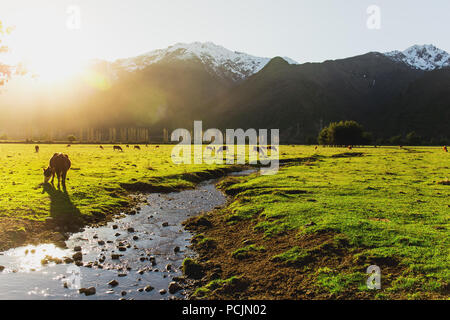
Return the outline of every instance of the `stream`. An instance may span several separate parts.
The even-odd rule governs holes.
[[[146,195],[147,201],[135,215],[128,215],[108,223],[101,227],[87,227],[81,232],[72,234],[66,243],[68,249],[61,249],[52,244],[32,245],[12,249],[0,253],[0,266],[5,267],[0,273],[0,300],[13,299],[87,299],[92,300],[121,299],[167,299],[172,298],[185,299],[185,293],[182,289],[173,294],[169,293],[168,288],[174,277],[182,276],[181,265],[185,257],[196,255],[189,247],[192,234],[183,228],[182,223],[188,218],[224,205],[227,198],[215,187],[216,180],[209,180],[198,185],[196,189],[164,194],[156,193]],[[81,252],[83,265],[77,266],[73,263],[55,263],[60,259],[73,256],[77,252]],[[80,293],[78,289],[95,287],[95,294]],[[248,175],[255,170],[246,170],[231,175]],[[114,280],[115,284],[107,284]]]

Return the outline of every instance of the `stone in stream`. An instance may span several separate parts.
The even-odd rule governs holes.
[[[126,247],[122,246],[120,246],[118,247],[119,251],[126,251]]]
[[[158,292],[162,295],[163,295],[167,293],[167,290],[163,289],[162,289]]]
[[[170,283],[168,289],[169,289],[169,293],[173,294],[177,292],[183,288],[177,283],[178,282],[173,281],[171,282]]]
[[[98,243],[98,245],[105,245],[105,241],[101,240],[99,240]]]
[[[154,288],[152,286],[148,285],[143,289],[147,292],[149,292],[153,290]]]
[[[94,295],[96,292],[96,291],[95,287],[90,287],[88,288],[83,288],[79,289],[79,293],[82,294],[84,293],[86,296]]]
[[[125,273],[120,273],[119,272],[118,277],[124,277],[128,275]]]
[[[68,257],[64,257],[63,259],[66,264],[69,264],[74,262],[74,260],[72,258]]]
[[[171,264],[167,264],[166,266],[166,270],[169,271],[172,269],[172,265]]]
[[[120,236],[120,233],[116,233],[115,235],[116,237]]]
[[[145,269],[140,269],[136,272],[141,275],[145,272]]]
[[[139,237],[135,235],[134,237],[133,235],[133,240],[135,241],[139,239]]]
[[[124,296],[128,293],[126,291],[122,291],[121,294],[123,296]]]
[[[119,259],[121,255],[119,254],[111,254],[111,259],[114,260],[118,260]]]
[[[138,288],[137,291],[139,292],[143,292],[144,290],[144,288]]]
[[[174,249],[174,252],[177,253],[180,251],[180,247],[178,246],[177,245]]]
[[[169,225],[169,223],[167,222],[163,222],[162,225],[164,227],[168,227]]]
[[[73,250],[76,252],[78,252],[82,251],[82,250],[81,246],[75,246]]]
[[[118,229],[118,225],[113,225],[112,228],[114,229]]]
[[[108,286],[109,285],[113,287],[117,286],[119,283],[118,281],[114,279],[115,280],[110,280],[112,281],[108,282]]]
[[[156,264],[156,258],[154,256],[150,256],[149,259],[150,263],[151,261],[152,266],[155,266]]]
[[[130,227],[128,229],[127,227],[127,232],[131,233],[135,232],[134,228]]]
[[[73,260],[76,261],[81,261],[82,259],[82,253],[79,251],[75,253],[72,257]]]
[[[5,267],[0,265],[0,272],[4,270],[5,268]]]

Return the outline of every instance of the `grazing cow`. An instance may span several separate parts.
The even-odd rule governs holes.
[[[129,145],[127,143],[126,147],[129,148]]]
[[[445,152],[448,152],[447,146],[444,146],[443,149]]]
[[[68,155],[60,153],[55,153],[50,160],[48,169],[43,169],[44,177],[44,183],[48,183],[48,182],[52,177],[51,183],[53,184],[55,174],[57,175],[58,181],[58,188],[60,188],[61,180],[62,177],[62,185],[65,190],[65,184],[67,172],[71,166],[71,162],[69,159]]]
[[[118,151],[122,151],[123,153],[123,150],[120,146],[116,145],[113,146],[113,151],[118,150]]]
[[[67,147],[71,147],[71,144],[68,144]]]
[[[352,146],[350,145],[347,146],[348,150],[352,150]]]
[[[319,149],[318,148],[318,146],[315,146],[315,150]]]
[[[158,145],[156,146],[155,147],[155,148],[159,148],[159,145]]]
[[[35,152],[38,153],[39,153],[39,150],[40,148],[37,144],[35,147]]]
[[[104,149],[102,145],[100,145],[99,148],[103,150]]]
[[[253,151],[255,151],[259,153],[260,154],[265,155],[265,154],[262,147],[256,146],[254,146],[253,149]]]
[[[222,152],[229,149],[228,148],[227,146],[222,146],[220,147],[219,148],[217,152]]]
[[[141,150],[140,146],[136,146],[138,145],[134,146],[134,149]]]

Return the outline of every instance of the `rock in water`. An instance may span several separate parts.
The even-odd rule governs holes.
[[[81,261],[82,259],[82,253],[80,252],[76,252],[72,257],[74,261]]]
[[[112,281],[108,282],[108,286],[109,285],[113,287],[117,286],[119,283],[117,280],[110,280]]]
[[[79,289],[79,293],[82,294],[84,293],[86,296],[94,295],[96,292],[96,291],[95,287],[90,287],[88,288],[83,288]]]
[[[154,288],[151,286],[149,285],[147,286],[143,289],[147,292],[149,292],[153,290]]]
[[[172,281],[173,282],[170,282],[168,289],[169,289],[169,293],[172,294],[176,293],[177,292],[182,289],[180,285],[176,282]]]

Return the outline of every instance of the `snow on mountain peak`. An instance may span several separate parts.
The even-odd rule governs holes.
[[[395,61],[403,62],[416,69],[426,70],[428,71],[442,68],[450,66],[450,56],[447,52],[436,47],[430,44],[431,45],[415,45],[410,47],[403,52],[399,51],[393,51],[385,53],[385,55]]]
[[[252,56],[248,54],[236,51],[232,51],[211,42],[195,42],[191,43],[178,43],[165,49],[158,49],[136,57],[125,59],[117,60],[118,65],[128,71],[132,71],[142,69],[149,65],[164,60],[179,60],[198,59],[206,66],[209,71],[213,72],[222,77],[230,77],[235,81],[243,79],[261,70],[270,60],[270,58]],[[283,58],[291,64],[296,64],[298,63],[289,58]]]

